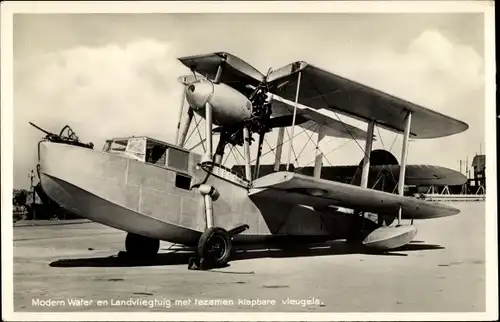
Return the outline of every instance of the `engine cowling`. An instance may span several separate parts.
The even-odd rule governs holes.
[[[252,112],[252,103],[241,93],[229,86],[224,84],[215,84],[208,80],[204,79],[190,84],[186,86],[185,93],[186,99],[195,113],[205,118],[205,114],[206,102],[212,106],[212,123],[220,126],[237,124],[250,117]]]

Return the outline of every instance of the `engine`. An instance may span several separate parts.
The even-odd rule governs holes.
[[[204,118],[206,103],[209,103],[212,107],[212,123],[219,126],[234,125],[244,121],[252,116],[252,104],[250,100],[241,93],[229,86],[224,84],[215,84],[208,80],[203,79],[186,86],[185,92],[186,99],[195,113],[196,113]]]

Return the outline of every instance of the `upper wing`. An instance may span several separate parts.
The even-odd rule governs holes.
[[[263,81],[264,75],[249,64],[237,57],[229,53],[221,52],[191,56],[189,56],[178,58],[183,64],[194,71],[211,79],[215,79],[219,65],[224,61],[224,68],[221,79],[221,82],[225,83],[237,89],[243,88],[247,85],[252,85],[256,86]]]
[[[323,108],[336,111],[352,117],[366,121],[374,120],[380,126],[395,132],[403,132],[407,110],[412,112],[412,118],[410,135],[415,138],[434,138],[446,136],[462,132],[468,129],[468,125],[463,122],[390,95],[315,67],[305,62],[300,61],[288,65],[271,73],[268,77],[268,82],[272,84],[275,93],[289,100],[295,101],[296,89],[298,81],[298,73],[301,73],[298,103],[317,109]]]
[[[328,136],[344,138],[365,140],[367,135],[366,131],[360,129],[327,116],[305,106],[297,106],[297,116],[300,116],[302,123],[296,122],[296,125],[312,131],[317,132],[318,128],[319,127],[314,125],[321,125],[325,126],[325,135]],[[294,107],[294,103],[288,103],[273,95],[272,108],[273,113],[272,114],[273,117],[281,117],[287,115],[293,116]]]
[[[307,205],[316,207],[337,206],[376,213],[397,215],[400,206],[402,210],[402,218],[409,219],[427,219],[454,215],[460,213],[458,209],[447,205],[430,202],[411,197],[407,197],[376,190],[362,188],[358,186],[320,179],[288,172],[276,172],[255,180],[249,196],[254,197],[259,196],[291,203]]]

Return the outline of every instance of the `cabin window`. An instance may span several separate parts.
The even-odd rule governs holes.
[[[188,171],[189,153],[184,151],[171,148],[170,150],[169,148],[168,159],[168,166],[182,171]]]
[[[116,140],[111,143],[110,150],[113,151],[120,152],[124,152],[126,149],[128,142],[128,140]]]
[[[187,176],[177,173],[176,172],[175,185],[178,189],[179,188],[187,190],[190,190],[191,184],[191,178]]]
[[[161,166],[165,166],[166,161],[167,147],[159,145],[155,145],[146,149],[146,162]]]
[[[111,140],[107,140],[104,145],[102,151],[104,152],[108,152],[110,149],[112,142]]]

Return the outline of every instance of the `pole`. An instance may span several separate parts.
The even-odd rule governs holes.
[[[287,172],[288,171],[291,158],[292,149],[293,145],[294,130],[296,119],[296,114],[298,102],[299,94],[301,79],[301,72],[298,73],[298,78],[296,92],[295,104],[294,108],[293,119],[292,124],[290,141],[288,154],[288,158],[286,168]]]
[[[468,159],[468,155],[466,158],[466,176],[468,180],[469,178],[469,168]]]
[[[35,188],[33,182],[34,176],[34,172],[35,171],[31,170],[30,175],[30,189],[32,194],[32,198],[31,209],[33,217],[32,219],[34,220],[36,219],[35,206]]]
[[[365,152],[363,163],[361,182],[360,186],[363,188],[367,188],[368,184],[368,180],[370,167],[370,156],[372,149],[373,137],[373,133],[375,122],[376,121],[372,121],[368,123],[367,135],[366,139]]]

